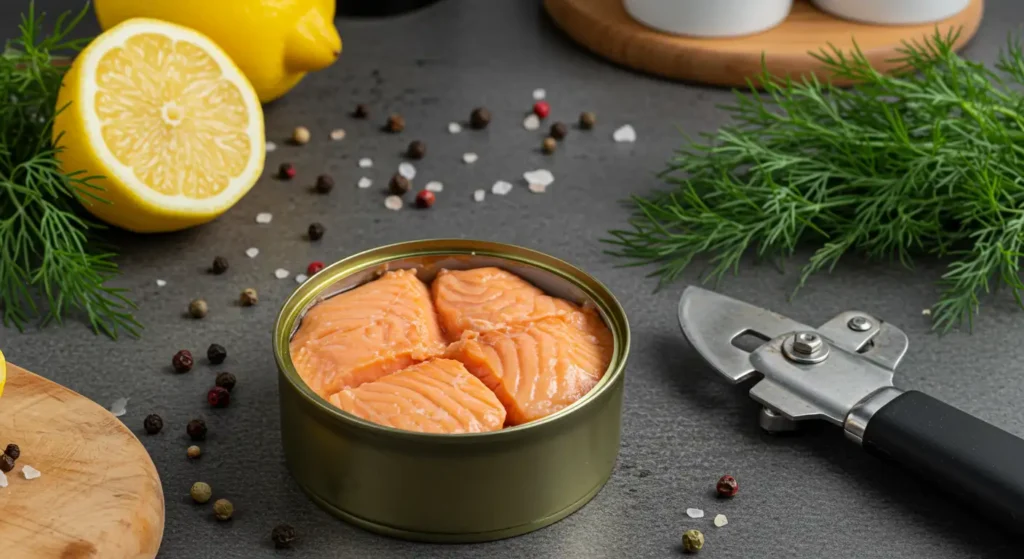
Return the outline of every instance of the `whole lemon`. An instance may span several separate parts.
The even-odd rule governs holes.
[[[268,102],[281,96],[297,84],[307,72],[323,69],[333,63],[341,52],[341,40],[334,26],[335,0],[95,0],[95,11],[104,31],[127,19],[140,17],[158,19],[192,28],[209,37],[226,51],[252,84],[261,102]]]

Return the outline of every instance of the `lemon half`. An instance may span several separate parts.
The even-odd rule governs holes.
[[[58,101],[58,114],[54,123],[54,138],[64,173],[80,171],[104,177],[91,181],[106,191],[97,194],[109,203],[82,198],[87,209],[105,222],[137,232],[156,232],[178,230],[213,220],[233,205],[252,188],[263,169],[265,150],[263,114],[255,91],[239,69],[218,46],[202,34],[188,28],[156,20],[132,18],[102,33],[81,52],[64,78]]]
[[[0,352],[0,396],[2,396],[4,388],[6,381],[6,362],[4,356],[2,352]]]

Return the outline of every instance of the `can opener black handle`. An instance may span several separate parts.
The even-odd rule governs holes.
[[[741,383],[759,373],[764,377],[749,391],[752,398],[762,404],[760,425],[769,432],[793,431],[801,420],[822,419],[842,427],[847,438],[864,447],[868,452],[897,462],[924,476],[1015,531],[1024,533],[1024,440],[923,393],[893,387],[893,374],[910,344],[902,330],[860,311],[843,312],[816,329],[767,310],[698,287],[688,287],[680,300],[679,321],[689,342],[712,366],[733,383]],[[752,338],[759,345],[753,350],[744,349]]]

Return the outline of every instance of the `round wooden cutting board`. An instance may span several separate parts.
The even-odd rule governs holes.
[[[0,453],[9,442],[18,443],[22,452],[15,469],[7,474],[8,487],[0,489],[0,557],[7,559],[92,559],[106,558],[129,559],[155,557],[162,538],[164,522],[164,499],[160,481],[152,460],[137,438],[113,415],[92,401],[66,388],[17,367],[8,365],[6,388],[0,400]],[[41,477],[28,481],[21,472],[22,465],[29,465],[41,472]]]
[[[634,69],[670,78],[724,86],[745,86],[747,78],[758,76],[762,68],[762,53],[768,69],[775,75],[798,76],[816,72],[819,78],[828,78],[821,63],[809,55],[808,51],[817,52],[830,43],[844,51],[850,51],[855,41],[876,69],[889,72],[898,66],[891,60],[897,58],[903,41],[913,41],[934,33],[936,28],[944,34],[952,28],[962,30],[955,46],[958,50],[976,33],[982,18],[984,0],[973,0],[963,12],[937,23],[905,26],[882,26],[843,20],[820,11],[806,0],[796,0],[787,19],[777,27],[761,33],[744,37],[707,39],[676,36],[649,28],[632,19],[625,10],[622,0],[545,0],[545,7],[555,22],[576,41],[600,56]]]

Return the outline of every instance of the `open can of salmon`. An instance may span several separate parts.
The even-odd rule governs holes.
[[[578,510],[597,494],[610,477],[619,451],[624,372],[630,341],[628,322],[622,306],[605,286],[581,270],[549,255],[512,245],[472,240],[427,240],[393,244],[357,254],[329,266],[302,285],[285,303],[274,330],[274,351],[279,370],[281,425],[286,463],[295,479],[317,504],[350,523],[381,534],[412,540],[440,542],[479,542],[515,536],[547,526]],[[404,431],[372,423],[342,411],[319,396],[300,377],[289,355],[289,343],[307,311],[318,302],[371,281],[388,270],[415,269],[419,278],[429,283],[441,269],[458,270],[492,266],[502,268],[519,276],[551,295],[596,308],[611,332],[614,346],[610,366],[597,384],[575,403],[553,414],[525,424],[485,433],[431,434]]]

